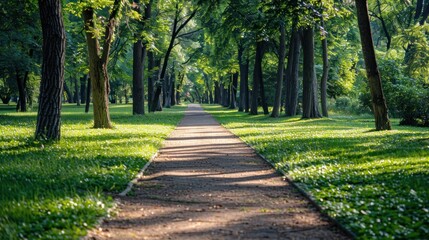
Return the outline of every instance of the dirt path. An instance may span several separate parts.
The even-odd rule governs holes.
[[[200,106],[190,105],[182,122],[166,142],[159,155],[136,185],[131,196],[122,197],[118,215],[103,222],[101,229],[90,233],[88,239],[243,239],[347,239],[347,237],[318,213],[305,198],[286,182],[267,164],[239,139],[217,123],[210,115],[205,113]]]

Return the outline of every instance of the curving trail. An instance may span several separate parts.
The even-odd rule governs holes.
[[[245,144],[238,138],[223,127],[198,105],[191,103],[181,123],[165,143],[159,154],[135,186],[132,196],[121,197],[118,215],[103,222],[100,229],[91,232],[85,239],[255,239],[348,239],[348,237],[329,222],[303,197]]]

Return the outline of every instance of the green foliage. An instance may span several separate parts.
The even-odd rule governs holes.
[[[215,116],[222,124],[262,154],[288,173],[296,182],[310,193],[326,212],[357,234],[359,239],[424,239],[429,233],[429,191],[427,187],[429,182],[429,130],[415,127],[395,127],[396,130],[379,132],[371,130],[373,126],[373,119],[337,115],[330,119],[301,120],[294,118],[275,119],[264,116],[252,116],[212,106],[205,106],[205,109]]]
[[[0,112],[0,239],[50,239],[76,239],[84,235],[87,229],[92,228],[100,216],[106,216],[114,201],[102,193],[115,194],[125,189],[127,184],[161,146],[162,142],[174,128],[183,115],[184,106],[168,109],[155,115],[139,116],[131,116],[131,105],[116,105],[111,107],[111,116],[116,129],[108,130],[92,129],[92,116],[83,113],[83,108],[67,105],[63,107],[62,118],[62,142],[54,144],[33,141],[33,136],[36,113],[14,113],[13,107],[1,105]]]

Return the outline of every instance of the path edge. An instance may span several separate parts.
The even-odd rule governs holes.
[[[208,112],[203,108],[204,112],[205,112],[211,116],[223,127],[229,132],[233,135],[238,138],[246,145],[252,149],[254,153],[264,160],[267,163],[289,183],[305,198],[325,217],[330,221],[340,228],[344,233],[353,239],[357,239],[357,235],[347,228],[337,220],[326,213],[322,207],[318,204],[312,195],[308,193],[305,189],[301,187],[296,183],[294,181],[281,167],[277,167],[274,162],[267,158],[263,155],[258,152],[253,146],[245,141],[240,137],[235,134],[217,120],[213,115]]]
[[[160,151],[163,147],[164,146],[164,142],[170,137],[172,133],[182,122],[185,115],[187,109],[185,109],[182,118],[170,133],[163,141],[161,145],[158,149],[151,157],[147,163],[143,166],[136,175],[127,185],[126,189],[125,189],[121,192],[119,194],[113,195],[114,199],[113,202],[113,206],[108,209],[107,208],[108,215],[100,217],[97,221],[92,228],[85,230],[87,231],[86,235],[79,238],[79,239],[84,240],[92,240],[91,235],[90,237],[91,232],[99,230],[102,224],[105,219],[109,218],[109,213],[114,212],[121,203],[120,202],[120,197],[125,197],[132,189],[132,188],[144,174],[144,173],[151,164],[155,159],[155,158],[159,156]]]

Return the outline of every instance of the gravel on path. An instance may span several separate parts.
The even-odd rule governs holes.
[[[248,146],[218,123],[210,114],[206,114],[198,104],[190,104],[182,121],[165,142],[159,154],[134,186],[133,191],[127,196],[121,197],[117,215],[104,221],[99,228],[90,232],[85,239],[260,239],[349,239],[343,232],[325,218],[294,188],[277,173]]]

